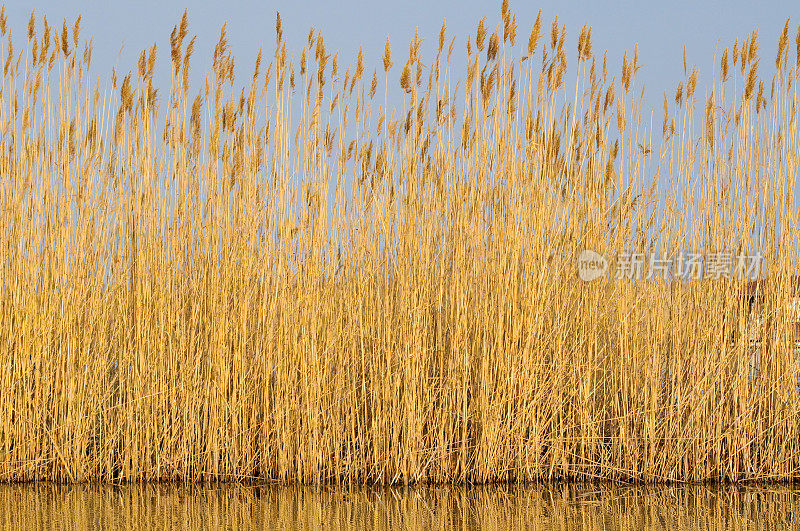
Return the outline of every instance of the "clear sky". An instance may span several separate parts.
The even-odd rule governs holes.
[[[200,1],[192,3],[167,1],[63,0],[59,2],[33,1],[6,4],[6,11],[18,48],[24,43],[31,9],[35,7],[38,29],[44,15],[58,27],[65,17],[69,23],[82,14],[82,39],[93,37],[93,75],[109,86],[112,66],[122,75],[135,68],[139,52],[156,42],[160,55],[155,79],[162,94],[169,90],[169,35],[174,25],[178,24],[185,7],[189,13],[189,36],[198,35],[192,65],[193,93],[200,92],[222,24],[227,22],[229,44],[235,56],[237,81],[245,82],[251,74],[260,45],[268,58],[275,52],[275,11],[281,12],[285,37],[289,40],[288,53],[295,54],[295,65],[311,26],[322,32],[328,53],[340,51],[340,65],[352,64],[360,45],[364,47],[367,78],[374,67],[381,73],[381,58],[387,34],[393,43],[395,67],[390,77],[390,105],[401,106],[403,93],[397,82],[415,27],[423,39],[423,61],[435,53],[441,21],[446,20],[449,37],[457,35],[452,74],[455,79],[463,78],[467,35],[474,35],[479,20],[486,15],[489,32],[501,21],[499,1],[483,2],[472,0],[406,0],[386,2],[358,0]],[[649,109],[654,111],[654,123],[660,121],[662,94],[666,89],[671,100],[677,83],[683,78],[684,45],[689,69],[696,65],[700,73],[697,93],[703,102],[704,84],[718,77],[720,52],[736,40],[743,41],[754,29],[759,28],[760,73],[766,80],[772,75],[778,38],[787,18],[791,18],[790,45],[793,49],[800,16],[800,1],[754,2],[739,0],[698,2],[685,0],[652,2],[619,1],[609,2],[510,1],[510,10],[518,16],[518,47],[524,46],[538,10],[542,8],[545,33],[556,15],[567,28],[569,64],[576,65],[578,35],[584,23],[592,26],[593,52],[600,57],[608,50],[610,75],[618,76],[622,55],[638,43],[641,68],[636,77],[636,87],[645,86],[645,123]]]
[[[112,66],[122,73],[134,68],[139,51],[157,42],[160,55],[160,67],[168,71],[169,35],[185,8],[189,9],[190,35],[197,34],[198,40],[192,68],[198,81],[210,65],[210,57],[222,23],[227,21],[229,41],[237,60],[237,76],[250,74],[259,47],[263,45],[267,57],[274,51],[275,11],[281,11],[284,33],[298,54],[312,25],[322,31],[328,51],[340,50],[341,64],[346,64],[363,44],[368,71],[380,65],[384,39],[388,35],[398,56],[404,53],[416,27],[427,41],[422,47],[433,53],[443,18],[447,20],[448,34],[458,36],[456,51],[464,57],[466,36],[474,32],[480,17],[487,16],[487,26],[492,29],[500,20],[499,2],[414,0],[387,2],[355,0],[237,1],[200,1],[196,2],[95,0],[48,2],[39,0],[5,4],[10,26],[19,42],[24,39],[31,8],[36,8],[38,23],[45,14],[51,24],[82,14],[82,37],[94,37],[94,70],[103,82],[108,78]],[[702,95],[703,81],[718,72],[718,60],[714,60],[715,51],[747,36],[754,28],[759,27],[762,62],[766,70],[773,63],[778,36],[788,16],[792,18],[792,38],[800,21],[800,2],[787,0],[775,2],[721,1],[702,2],[684,1],[639,2],[631,1],[599,2],[510,1],[511,10],[518,15],[520,40],[525,40],[540,7],[543,11],[543,21],[548,25],[557,14],[573,45],[568,58],[574,65],[578,33],[585,22],[593,27],[593,46],[595,53],[609,52],[610,65],[619,64],[623,52],[638,42],[643,66],[636,79],[645,83],[647,100],[654,102],[658,114],[662,91],[672,92],[683,74],[683,46],[686,45],[688,63],[697,65],[701,75],[698,93]],[[394,68],[393,74],[398,77],[400,68]],[[611,74],[619,73],[615,65]],[[459,55],[454,53],[457,67]]]

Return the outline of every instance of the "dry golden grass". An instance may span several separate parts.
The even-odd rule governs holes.
[[[452,80],[451,67],[460,55],[443,25],[434,59],[423,65],[422,39],[415,35],[405,61],[386,43],[382,65],[371,76],[361,53],[355,65],[343,65],[313,28],[302,52],[288,51],[278,16],[275,54],[264,52],[244,84],[235,78],[224,26],[214,52],[213,69],[199,93],[187,83],[194,42],[185,17],[170,36],[172,83],[168,93],[153,86],[157,47],[142,52],[135,72],[112,75],[113,96],[91,83],[91,48],[81,43],[79,22],[59,28],[32,19],[26,44],[14,44],[0,16],[0,32],[6,40],[0,106],[0,481],[227,480],[257,478],[280,481],[398,483],[600,478],[653,481],[797,479],[800,469],[800,408],[787,284],[797,265],[797,64],[783,34],[772,80],[760,81],[757,32],[722,54],[720,82],[705,81],[705,95],[697,94],[698,71],[687,67],[673,100],[665,94],[662,124],[643,117],[637,48],[625,55],[619,76],[592,49],[590,28],[581,32],[575,69],[564,27],[537,19],[527,42],[516,42],[518,21],[504,6],[502,28],[480,27],[469,41],[466,79]],[[753,357],[743,282],[582,282],[576,275],[578,253],[588,248],[608,256],[655,247],[666,252],[763,252],[769,273],[761,356]],[[403,109],[386,104],[398,78],[406,95]]]

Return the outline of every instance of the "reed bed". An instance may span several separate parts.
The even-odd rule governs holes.
[[[558,20],[520,22],[503,1],[502,23],[492,29],[482,19],[474,35],[458,41],[443,28],[428,50],[415,33],[406,56],[398,56],[388,39],[373,71],[363,50],[346,66],[313,27],[301,51],[288,50],[278,15],[275,43],[262,48],[251,74],[236,77],[224,25],[204,86],[189,86],[194,44],[186,14],[169,36],[170,90],[153,81],[161,48],[145,49],[131,73],[112,73],[108,89],[92,79],[91,44],[80,36],[80,20],[55,26],[32,13],[25,42],[14,41],[0,14],[4,61],[0,109],[0,481],[248,480],[392,484],[556,480],[696,481],[793,480],[800,472],[800,407],[789,285],[797,264],[797,82],[800,46],[787,20],[772,71],[761,63],[758,31],[723,49],[719,71],[703,78],[705,94],[698,94],[699,71],[686,64],[685,75],[654,118],[643,104],[638,48],[626,52],[619,73],[593,47],[590,27],[580,30],[577,49]],[[753,347],[745,281],[683,280],[578,279],[577,259],[584,248],[611,257],[630,252],[762,254],[765,258],[763,341]],[[389,95],[401,90],[404,104],[392,107]]]

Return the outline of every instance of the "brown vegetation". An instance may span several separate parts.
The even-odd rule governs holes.
[[[800,408],[785,280],[797,269],[797,77],[799,60],[781,35],[776,71],[762,81],[757,32],[723,52],[719,82],[704,78],[706,95],[698,94],[699,71],[687,67],[673,99],[665,95],[661,124],[642,116],[638,49],[626,53],[618,74],[593,49],[590,28],[580,33],[576,69],[569,70],[566,27],[536,19],[529,38],[504,1],[501,26],[481,24],[468,42],[466,78],[451,80],[451,62],[460,55],[443,25],[432,62],[422,63],[422,39],[415,36],[405,59],[386,40],[381,73],[362,58],[345,66],[313,28],[301,53],[288,51],[278,16],[275,53],[260,53],[251,78],[238,85],[224,27],[214,53],[213,68],[198,96],[188,82],[193,45],[185,17],[171,35],[172,85],[159,93],[153,83],[158,48],[142,51],[136,72],[112,76],[113,100],[90,82],[91,47],[79,39],[80,21],[59,28],[31,17],[27,43],[14,42],[1,16],[0,32],[6,41],[0,105],[0,479],[77,481],[247,479],[396,483],[600,478],[655,481],[796,479],[800,470]],[[751,377],[749,340],[729,341],[721,323],[734,314],[735,338],[748,338],[746,283],[582,282],[576,277],[576,256],[585,248],[609,256],[658,247],[671,254],[686,250],[763,253],[769,273],[770,341],[763,348],[757,384]],[[404,109],[388,108],[388,83],[398,75],[406,96]],[[698,110],[705,113],[701,132],[694,129]]]

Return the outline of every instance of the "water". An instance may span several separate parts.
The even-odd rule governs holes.
[[[673,531],[684,529],[799,529],[797,513],[800,506],[800,487],[762,486],[623,487],[603,484],[591,485],[382,488],[217,486],[135,485],[113,486],[39,484],[39,485],[0,485],[0,529],[208,529],[419,529],[427,531],[446,529],[661,529]]]

